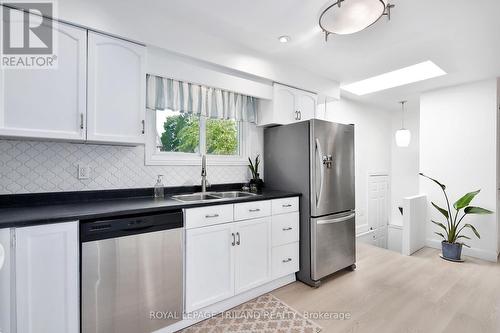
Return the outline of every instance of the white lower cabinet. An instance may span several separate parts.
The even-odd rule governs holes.
[[[256,287],[269,281],[271,274],[271,265],[270,267],[271,256],[270,217],[256,219],[235,223],[234,227],[236,237],[235,254],[235,292],[236,294]]]
[[[29,227],[15,228],[15,235],[15,293],[17,333],[79,333],[79,255],[78,222],[69,222]]]
[[[191,312],[230,297],[234,295],[234,256],[233,245],[235,241],[232,224],[225,224],[186,230],[186,291],[185,296],[186,308],[186,312]]]
[[[297,242],[292,243],[273,248],[272,257],[273,277],[277,278],[299,271],[299,243]]]
[[[208,306],[263,285],[273,280],[298,271],[298,220],[299,216],[297,212],[285,214],[275,220],[280,227],[274,228],[274,218],[271,214],[271,201],[259,201],[261,202],[234,204],[234,219],[242,219],[246,216],[253,216],[249,212],[266,216],[238,221],[224,222],[214,225],[207,226],[203,219],[217,210],[217,206],[206,207],[206,212],[201,208],[186,209],[185,214],[185,224],[190,227],[186,232],[185,310],[189,313]],[[291,233],[291,236],[274,235],[275,230],[286,229],[285,233]],[[278,239],[279,236],[281,247],[273,247],[273,239]],[[223,205],[221,209],[229,205]]]

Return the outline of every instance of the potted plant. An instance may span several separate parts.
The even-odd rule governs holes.
[[[254,184],[257,190],[259,191],[261,190],[263,186],[263,182],[260,178],[259,171],[260,159],[260,155],[257,155],[254,162],[253,163],[249,156],[248,160],[249,160],[250,165],[249,163],[249,168],[252,174],[252,179],[250,180],[250,184]]]
[[[441,232],[434,232],[443,238],[442,245],[442,257],[445,259],[455,261],[461,261],[461,256],[462,246],[471,247],[460,240],[462,239],[472,239],[461,232],[466,228],[472,230],[476,237],[480,239],[480,235],[474,226],[468,223],[462,224],[463,220],[467,215],[478,214],[490,214],[494,212],[480,207],[470,206],[471,202],[480,191],[479,190],[465,194],[453,204],[454,212],[452,211],[446,190],[446,186],[434,179],[427,176],[422,173],[418,173],[422,176],[433,181],[435,183],[440,187],[444,194],[447,206],[446,209],[439,206],[433,202],[431,202],[432,206],[436,208],[446,219],[446,225],[432,220],[430,221],[444,230],[444,234]]]

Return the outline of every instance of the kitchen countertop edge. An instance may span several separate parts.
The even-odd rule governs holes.
[[[298,193],[274,190],[265,190],[258,196],[254,196],[246,198],[216,200],[207,202],[200,202],[190,203],[177,201],[169,197],[159,200],[149,197],[138,197],[89,201],[80,203],[76,202],[50,205],[30,206],[7,208],[0,209],[0,229],[18,227],[22,227],[55,223],[92,220],[111,217],[117,217],[137,214],[152,213],[158,213],[184,209],[208,206],[229,204],[277,199],[300,196],[303,194]]]

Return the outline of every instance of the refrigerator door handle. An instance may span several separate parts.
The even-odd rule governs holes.
[[[321,220],[317,222],[317,224],[322,225],[327,224],[331,224],[345,221],[351,219],[355,217],[355,213],[352,213],[348,215],[343,217],[333,219],[325,220]]]
[[[316,207],[318,207],[318,205],[321,200],[322,192],[323,192],[324,172],[322,162],[322,156],[323,156],[320,142],[318,138],[315,138],[315,142],[317,155],[318,160],[317,161],[319,166],[320,172],[320,185],[316,192]]]

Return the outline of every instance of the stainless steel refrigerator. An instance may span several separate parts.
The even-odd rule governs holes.
[[[312,286],[318,287],[323,278],[345,268],[355,269],[355,194],[354,171],[354,126],[334,123],[315,119],[297,123],[264,129],[264,177],[266,188],[286,190],[303,193],[300,202],[300,270],[297,274],[298,279]]]

